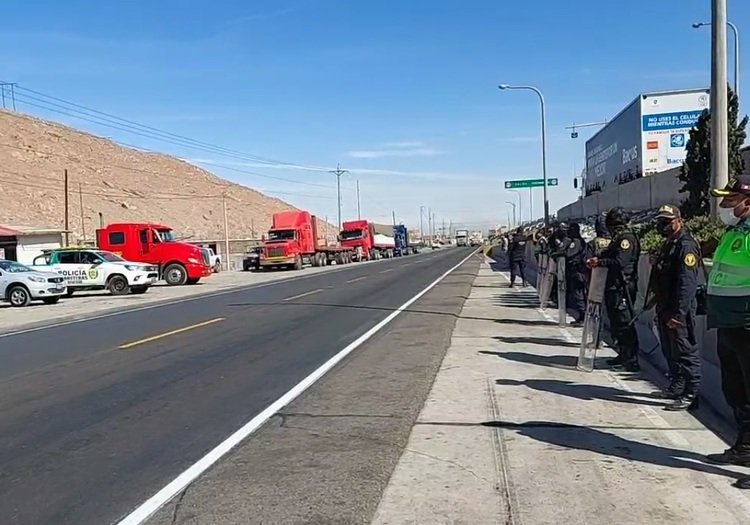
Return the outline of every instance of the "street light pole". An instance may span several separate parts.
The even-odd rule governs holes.
[[[341,197],[340,180],[341,176],[349,171],[340,169],[339,163],[336,169],[329,172],[337,176],[337,193],[338,215],[338,231],[341,232],[342,216],[342,208]]]
[[[729,20],[725,24],[732,30],[734,39],[734,69],[733,73],[734,85],[734,91],[739,100],[740,74],[740,55],[739,32],[737,26]],[[701,22],[692,24],[692,27],[697,29],[706,26],[711,26],[712,22]]]
[[[423,219],[423,214],[424,206],[420,206],[419,208],[420,214],[420,239],[423,243],[424,242],[424,238]]]
[[[711,87],[710,91],[711,129],[711,178],[712,188],[723,187],[728,183],[728,105],[727,82],[727,56],[726,35],[727,21],[726,0],[712,0],[712,9],[711,28],[712,32],[711,45]],[[716,217],[718,213],[718,208],[716,200],[712,199],[711,206],[712,216]]]
[[[517,226],[516,215],[516,204],[510,201],[506,201],[506,204],[508,204],[512,206],[513,212],[513,227],[515,227]]]
[[[515,89],[524,90],[529,90],[535,92],[539,98],[541,110],[541,132],[542,154],[543,188],[544,210],[544,219],[545,225],[549,225],[549,206],[547,184],[547,168],[546,127],[546,120],[545,101],[543,95],[539,89],[533,86],[527,86],[521,85],[517,86],[505,84],[500,84],[498,89],[505,90]]]
[[[524,221],[523,220],[523,216],[522,201],[521,192],[518,190],[508,190],[510,191],[517,194],[518,200],[518,220],[519,224]]]

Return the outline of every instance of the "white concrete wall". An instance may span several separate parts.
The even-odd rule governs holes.
[[[41,234],[37,235],[33,234],[19,236],[17,243],[17,261],[22,264],[32,264],[34,258],[42,254],[43,250],[60,248],[62,245],[62,234]]]

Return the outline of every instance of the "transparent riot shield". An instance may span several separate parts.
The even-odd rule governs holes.
[[[557,290],[558,316],[559,326],[564,328],[567,324],[567,316],[566,293],[567,288],[566,275],[566,262],[564,257],[558,257],[556,262],[557,280]]]
[[[548,257],[547,262],[540,286],[540,307],[544,310],[547,306],[555,276],[556,269],[556,265],[554,260]]]
[[[590,372],[593,371],[596,355],[598,349],[600,344],[600,332],[603,309],[604,293],[607,275],[607,268],[594,268],[592,272],[588,293],[587,304],[583,329],[583,333],[577,365],[578,370]]]
[[[542,283],[544,278],[544,274],[546,270],[548,256],[544,253],[540,253],[538,259],[537,272],[536,287],[537,293],[541,299]]]

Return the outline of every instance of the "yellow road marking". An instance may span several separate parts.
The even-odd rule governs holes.
[[[304,293],[293,296],[283,299],[283,301],[290,301],[299,298],[314,294],[323,291],[323,289],[317,289],[315,290],[309,291]]]
[[[128,349],[140,345],[165,338],[174,335],[223,321],[225,318],[221,317],[199,323],[178,329],[167,332],[119,346],[118,349]]]
[[[356,278],[346,281],[346,283],[353,283],[358,281],[363,280],[367,278],[366,276],[364,276]]]

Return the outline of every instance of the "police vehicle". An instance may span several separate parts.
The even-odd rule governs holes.
[[[67,287],[66,296],[71,296],[75,291],[105,289],[109,291],[112,295],[139,294],[145,293],[158,279],[158,270],[156,266],[143,263],[127,261],[115,254],[107,251],[92,249],[64,248],[48,251],[34,259],[32,267],[37,270],[56,272],[64,277]]]

